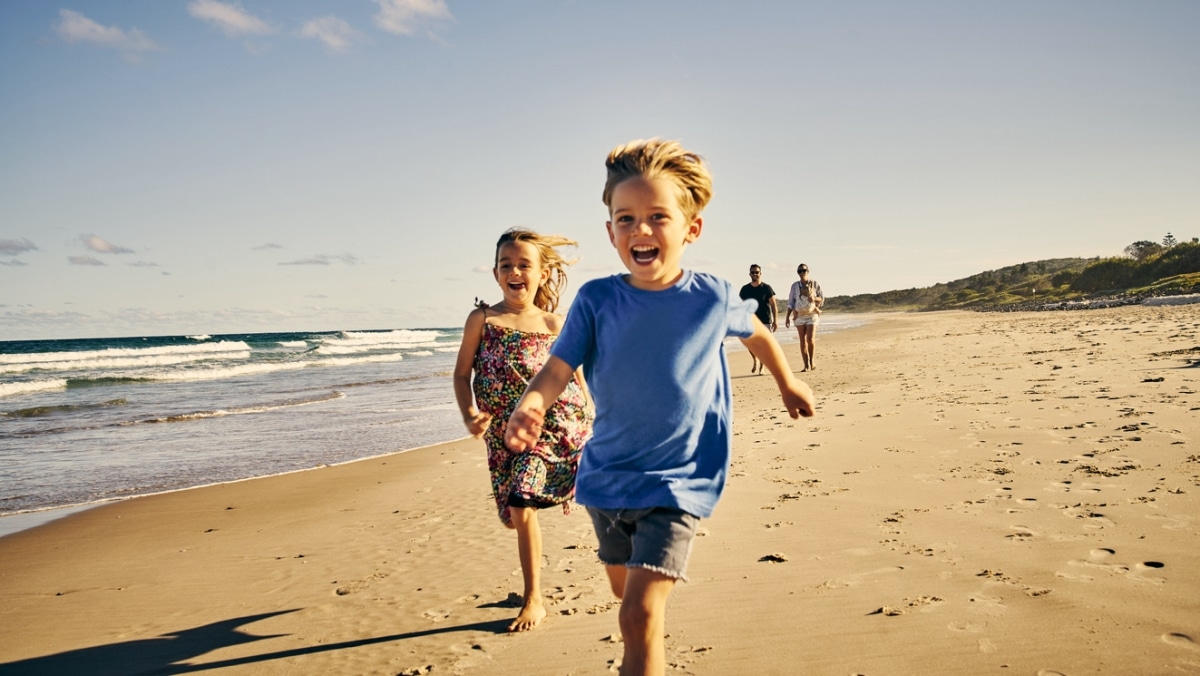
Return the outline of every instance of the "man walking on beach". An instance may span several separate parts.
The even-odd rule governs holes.
[[[742,287],[739,294],[742,299],[755,299],[758,303],[758,307],[755,313],[759,319],[771,332],[775,332],[777,328],[777,309],[775,299],[775,293],[770,285],[761,282],[761,269],[759,265],[753,264],[749,267],[750,282]],[[761,361],[753,352],[748,350],[752,358],[752,373],[762,373],[763,365]]]

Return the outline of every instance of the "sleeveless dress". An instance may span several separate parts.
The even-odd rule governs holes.
[[[548,410],[540,439],[533,448],[519,453],[508,449],[503,441],[508,420],[528,383],[548,360],[556,335],[521,331],[485,323],[481,342],[473,364],[474,374],[472,386],[478,408],[493,416],[484,436],[494,497],[501,522],[511,526],[509,499],[514,496],[529,506],[541,508],[563,503],[565,513],[574,494],[575,481],[581,449],[591,434],[593,415],[587,406],[584,393],[573,378],[558,400]]]

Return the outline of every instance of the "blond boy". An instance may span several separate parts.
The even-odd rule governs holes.
[[[534,377],[510,418],[504,441],[518,451],[537,441],[546,410],[581,366],[596,404],[595,434],[584,449],[576,484],[576,500],[587,507],[599,538],[599,553],[614,593],[622,600],[619,621],[624,643],[623,675],[664,674],[665,603],[677,580],[686,580],[686,567],[699,519],[710,516],[725,485],[731,450],[732,399],[730,377],[721,341],[736,335],[773,375],[791,417],[813,416],[813,391],[794,377],[784,355],[766,327],[754,315],[756,302],[741,300],[728,281],[680,268],[684,248],[702,235],[701,213],[712,195],[711,177],[702,159],[674,142],[654,139],[621,145],[609,153],[603,200],[609,210],[608,235],[628,273],[591,281],[581,287],[546,366]]]

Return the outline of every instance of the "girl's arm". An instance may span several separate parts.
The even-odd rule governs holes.
[[[813,392],[807,384],[794,378],[789,364],[778,344],[760,320],[754,317],[753,321],[755,325],[754,333],[750,337],[741,339],[742,343],[753,353],[774,376],[789,415],[794,419],[801,416],[810,417],[814,415],[815,409]]]
[[[556,401],[575,374],[575,370],[560,358],[552,356],[529,383],[510,418],[505,433],[505,443],[511,450],[522,451],[534,446],[541,434],[547,408]]]
[[[480,411],[475,405],[471,382],[474,360],[480,344],[485,316],[484,309],[476,309],[469,314],[464,327],[462,340],[456,362],[453,378],[456,400],[465,425],[472,436],[481,437],[490,424],[491,415]]]

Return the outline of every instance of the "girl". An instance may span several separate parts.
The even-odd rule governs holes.
[[[820,284],[808,277],[809,269],[806,264],[800,264],[796,270],[800,280],[793,283],[789,293],[788,306],[788,313],[785,325],[790,327],[793,317],[795,318],[804,366],[803,371],[815,370],[814,351],[814,336],[824,299]]]
[[[506,527],[516,530],[524,582],[523,607],[508,629],[521,632],[533,628],[546,616],[540,589],[542,542],[537,510],[562,503],[566,514],[573,494],[581,447],[590,435],[593,417],[580,373],[546,414],[546,423],[537,444],[522,452],[511,451],[503,444],[507,421],[529,382],[549,358],[550,347],[562,328],[563,318],[554,313],[566,278],[565,261],[555,247],[576,245],[575,241],[516,228],[506,231],[497,242],[493,272],[504,299],[493,307],[481,302],[467,317],[454,374],[455,396],[469,434],[485,439],[493,491],[500,519]]]

